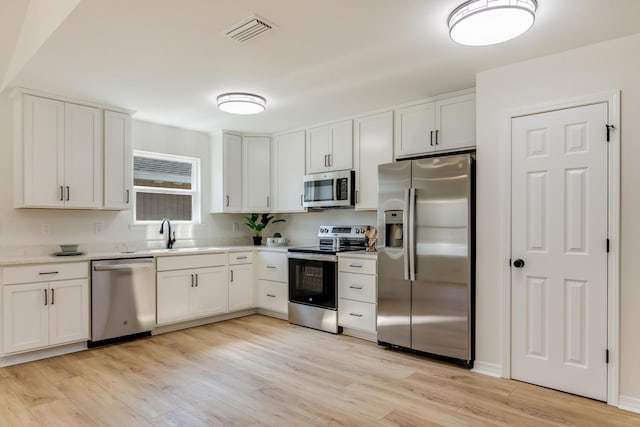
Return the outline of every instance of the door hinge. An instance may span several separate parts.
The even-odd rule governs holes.
[[[606,141],[609,142],[610,142],[610,131],[616,129],[614,125],[605,124],[606,130]]]
[[[606,361],[605,359],[607,365],[609,362],[609,351],[610,350],[606,349],[606,357],[605,355]]]
[[[607,237],[606,242],[606,252],[609,253],[610,251],[610,241]]]

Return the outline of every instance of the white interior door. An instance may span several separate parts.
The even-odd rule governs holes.
[[[600,400],[607,400],[607,211],[608,150],[605,125],[608,117],[607,102],[515,118],[512,124],[512,378]]]

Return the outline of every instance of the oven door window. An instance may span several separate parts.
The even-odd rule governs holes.
[[[304,202],[325,201],[332,201],[334,198],[334,192],[333,194],[334,186],[334,179],[321,179],[323,180],[304,181]]]
[[[326,308],[337,309],[337,285],[336,262],[307,260],[293,259],[289,259],[289,301]]]

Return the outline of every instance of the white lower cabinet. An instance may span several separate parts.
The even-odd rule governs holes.
[[[212,254],[210,255],[196,255],[165,257],[158,259],[157,264],[158,271],[157,276],[157,324],[161,325],[224,313],[228,312],[228,294],[226,254]],[[210,266],[216,263],[221,264],[216,266]]]
[[[287,253],[283,252],[278,252],[260,251],[258,254],[258,292],[257,301],[258,307],[264,309],[284,314],[288,314],[288,262]]]
[[[251,252],[245,252],[241,253],[229,253],[229,276],[228,299],[228,308],[230,312],[246,309],[255,308],[254,291],[254,280],[253,257]]]
[[[258,307],[269,310],[282,313],[288,313],[288,287],[287,283],[270,281],[262,279],[258,281]]]
[[[364,258],[360,257],[352,257],[340,255],[338,263],[339,275],[338,284],[338,294],[339,298],[338,305],[338,320],[339,326],[372,333],[376,333],[377,297],[377,261],[374,255],[368,255]]]
[[[89,338],[89,297],[88,278],[70,280],[6,285],[3,288],[3,327],[4,345],[3,352],[7,354],[15,353],[86,340]]]

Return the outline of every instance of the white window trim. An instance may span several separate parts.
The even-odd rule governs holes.
[[[132,201],[132,225],[137,225],[158,224],[157,220],[136,220],[136,214],[137,192],[168,194],[192,195],[192,221],[176,220],[170,218],[173,224],[192,224],[196,225],[201,224],[201,186],[200,159],[198,158],[138,150],[133,150],[133,156],[146,157],[160,160],[175,161],[191,163],[192,167],[192,190],[187,190],[173,189],[157,187],[149,187],[132,185],[133,194]]]

